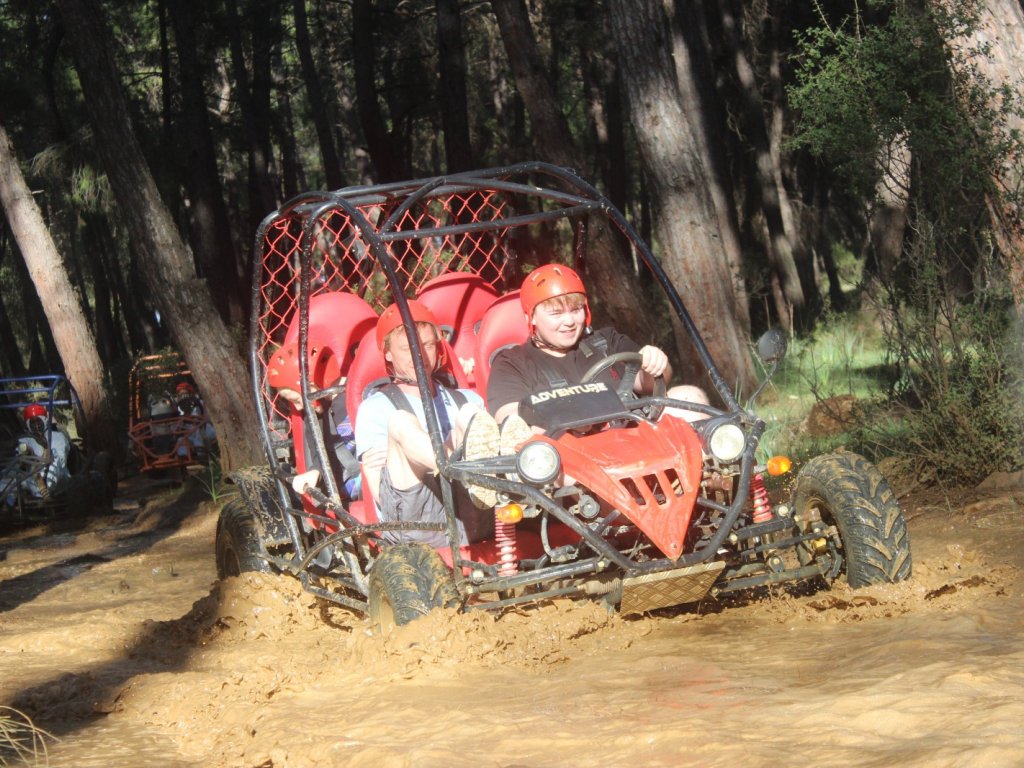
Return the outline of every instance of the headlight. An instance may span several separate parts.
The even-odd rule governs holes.
[[[730,463],[736,460],[742,453],[745,447],[746,437],[742,429],[733,422],[725,422],[712,426],[706,436],[706,441],[709,452],[721,463]]]
[[[522,479],[532,484],[539,485],[547,484],[556,478],[560,471],[560,456],[554,446],[544,441],[533,441],[527,443],[519,452],[516,459],[517,472]]]

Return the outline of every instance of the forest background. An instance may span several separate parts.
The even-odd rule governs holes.
[[[919,477],[958,484],[1024,465],[1021,306],[1024,295],[1024,233],[1020,217],[1020,87],[1024,79],[1024,13],[1019,0],[869,0],[865,2],[586,0],[228,0],[198,4],[178,0],[6,0],[0,4],[0,193],[6,218],[0,234],[0,376],[66,371],[81,396],[91,434],[99,446],[116,447],[124,431],[125,381],[134,355],[172,346],[185,356],[217,427],[226,469],[261,457],[245,355],[254,232],[265,216],[298,192],[428,176],[535,159],[573,168],[607,195],[651,244],[683,296],[722,370],[740,393],[750,393],[756,377],[748,341],[766,327],[783,326],[796,340],[812,337],[841,313],[867,308],[882,339],[870,396],[858,396],[844,440],[873,458],[898,453]],[[695,376],[696,364],[627,258],[610,252],[589,265],[597,318],[669,348],[682,377]],[[544,258],[527,251],[524,267]]]

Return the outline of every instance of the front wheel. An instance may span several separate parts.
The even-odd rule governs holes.
[[[819,529],[823,537],[800,545],[798,552],[803,563],[812,562],[826,547],[829,541],[827,535],[833,525],[839,540],[830,549],[841,557],[847,582],[854,588],[880,583],[902,581],[911,575],[911,558],[908,532],[904,518],[889,484],[875,466],[859,455],[847,451],[817,457],[805,465],[798,475],[793,494],[794,512],[804,534]]]
[[[252,514],[239,497],[227,503],[222,509],[218,521],[215,544],[215,553],[218,577],[222,579],[248,572],[259,572],[268,573],[272,571],[266,560],[262,558],[258,526]]]
[[[458,606],[459,596],[450,572],[435,551],[426,544],[390,545],[377,559],[369,575],[368,613],[372,623],[383,630],[407,624],[437,608]]]

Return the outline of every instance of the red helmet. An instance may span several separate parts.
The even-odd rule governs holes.
[[[178,383],[175,390],[177,394],[185,393],[192,394],[196,391],[194,387],[190,382],[183,381]]]
[[[397,304],[393,303],[385,309],[378,319],[376,327],[376,338],[378,347],[383,353],[385,338],[394,330],[404,324]],[[437,329],[439,324],[435,316],[426,306],[414,299],[408,299],[408,306],[414,322],[421,322],[430,323]]]
[[[47,415],[47,411],[46,407],[38,403],[34,403],[24,407],[23,417],[26,422],[34,418],[40,418],[45,419]]]
[[[585,323],[588,327],[592,323],[589,304],[586,298],[586,290],[582,280],[576,271],[567,266],[551,263],[539,267],[528,274],[523,283],[520,294],[521,303],[528,320],[532,320],[533,311],[538,304],[549,299],[570,294],[584,294]]]

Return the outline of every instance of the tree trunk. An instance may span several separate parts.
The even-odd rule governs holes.
[[[382,182],[402,180],[410,175],[401,153],[396,148],[381,112],[376,85],[373,10],[371,0],[353,0],[352,10],[354,71],[355,87],[360,121],[369,153],[377,173],[377,180]]]
[[[119,446],[106,379],[92,332],[81,308],[77,293],[69,280],[61,258],[22,174],[5,129],[0,125],[0,196],[7,218],[43,307],[67,376],[79,396],[91,450],[109,450],[114,456],[119,456]]]
[[[557,165],[573,168],[585,173],[587,169],[580,166],[569,128],[552,85],[547,78],[530,23],[524,0],[492,0],[492,8],[498,21],[509,62],[519,93],[527,108],[533,135],[533,144],[542,159]]]
[[[203,277],[207,279],[223,320],[228,323],[242,323],[245,318],[236,265],[237,261],[209,123],[204,83],[199,64],[195,31],[196,11],[182,0],[171,0],[168,4],[176,38],[182,95],[182,134],[177,145],[184,149],[182,174],[191,199],[189,210],[193,235],[192,244]]]
[[[609,0],[612,25],[638,143],[653,198],[655,229],[666,271],[681,292],[691,314],[728,386],[736,391],[747,391],[754,377],[746,346],[749,324],[745,293],[738,285],[732,266],[739,263],[739,253],[726,252],[727,244],[738,242],[736,233],[723,230],[731,219],[721,216],[713,196],[714,174],[705,159],[711,157],[703,131],[702,106],[687,51],[672,49],[672,21],[664,15],[664,5],[656,0]],[[696,384],[703,365],[687,343],[679,349],[684,364],[683,377]]]
[[[466,68],[459,0],[436,0],[440,91],[440,108],[443,128],[447,169],[449,173],[472,169],[475,165],[470,133],[466,89]]]
[[[526,106],[532,133],[532,144],[548,162],[577,170],[583,174],[593,170],[582,158],[582,154],[574,142],[552,86],[546,76],[523,0],[493,0],[492,5],[519,92]],[[602,225],[587,234],[591,241],[588,251],[591,260],[585,265],[595,324],[613,325],[642,344],[649,342],[663,344],[653,306],[638,299],[638,284],[628,255],[624,253],[621,241],[608,226]]]
[[[0,292],[0,348],[3,354],[3,364],[0,368],[4,376],[20,377],[26,375],[23,357],[13,330],[13,326],[3,298],[4,293]],[[8,248],[9,239],[6,226],[0,230],[0,264],[12,250]]]
[[[908,218],[908,209],[910,198],[910,182],[911,152],[906,134],[900,133],[894,137],[878,159],[880,177],[875,190],[875,203],[869,216],[869,237],[871,249],[870,271],[884,282],[894,279],[893,271],[900,260]]]
[[[58,0],[58,7],[64,19],[95,136],[96,145],[131,237],[144,257],[141,264],[144,278],[203,394],[218,433],[222,463],[227,469],[264,460],[256,428],[256,414],[245,368],[235,343],[214,308],[207,283],[194,277],[189,253],[163,204],[132,128],[113,56],[114,41],[103,21],[105,17],[96,0]]]
[[[268,121],[265,111],[257,109],[244,56],[241,31],[242,23],[237,11],[236,0],[227,0],[226,9],[235,97],[239,105],[239,117],[243,128],[248,156],[249,184],[250,230],[255,231],[263,217],[277,207],[277,200],[270,172],[270,154]]]
[[[312,117],[324,165],[324,170],[327,188],[333,190],[341,188],[345,184],[334,142],[328,105],[321,86],[311,48],[305,5],[306,0],[293,0],[293,12],[295,27],[295,41]]]
[[[778,277],[781,291],[789,305],[800,307],[805,301],[793,256],[792,231],[785,226],[784,217],[772,154],[771,139],[764,111],[760,89],[753,69],[747,56],[730,0],[719,0],[722,26],[732,58],[733,70],[736,75],[744,136],[749,144],[752,173],[767,231],[769,263]]]
[[[1024,92],[1024,10],[1020,0],[984,0],[980,5],[980,22],[971,39],[961,42],[966,44],[969,50],[963,52],[963,65],[968,68],[977,67],[996,90],[1006,85],[1018,100]],[[995,181],[1000,192],[992,199],[986,201],[998,245],[1001,251],[1018,313],[1024,314],[1024,213],[1016,201],[1024,184],[1024,173],[1021,169],[1022,158],[1015,153],[1008,158]],[[1018,133],[1017,142],[1024,133],[1024,117],[1019,110],[1019,105],[1014,105],[1014,109],[1006,117],[1005,131]],[[986,55],[972,55],[972,51],[984,47]]]

